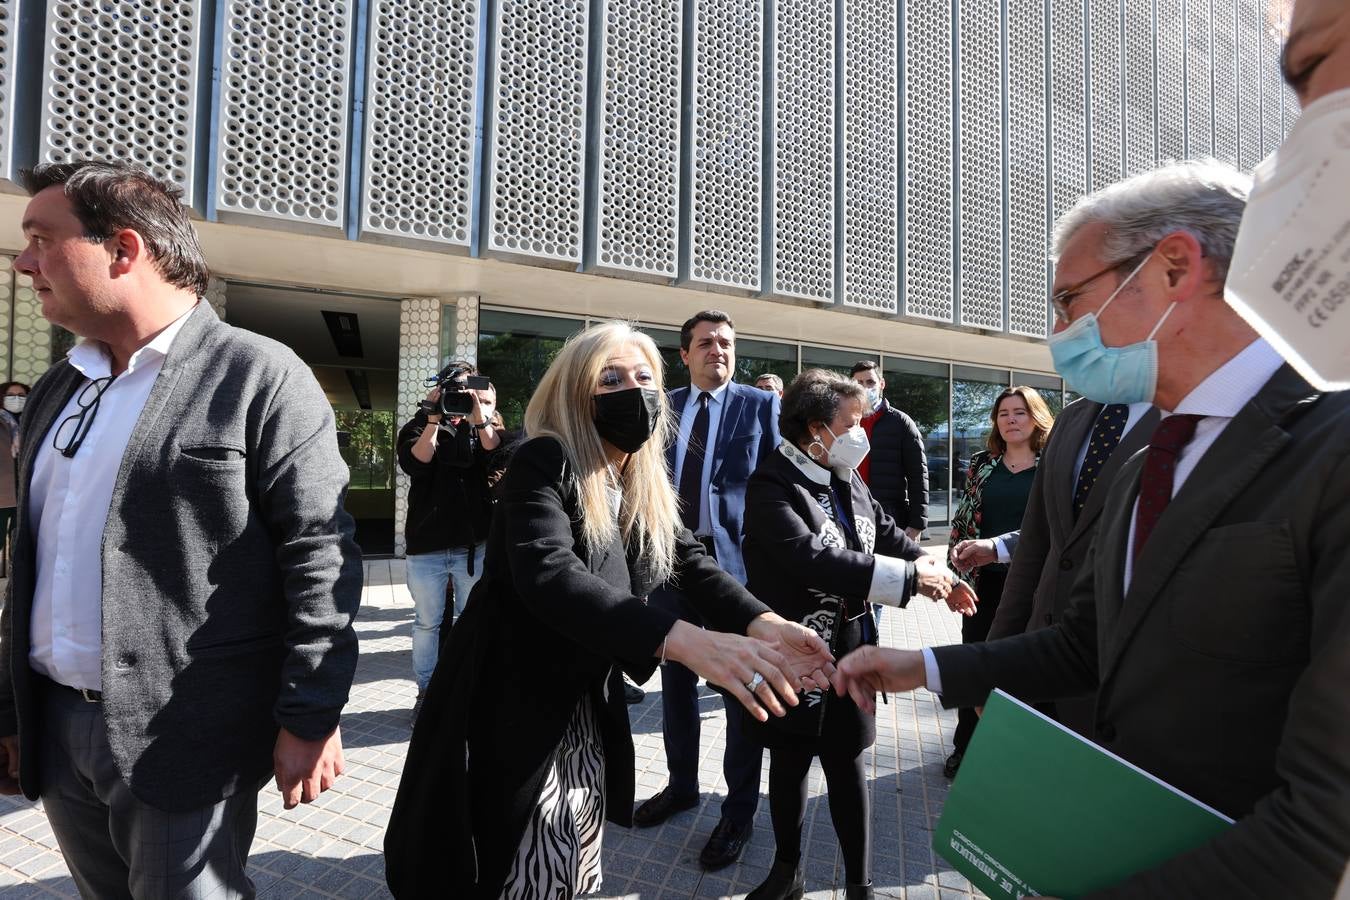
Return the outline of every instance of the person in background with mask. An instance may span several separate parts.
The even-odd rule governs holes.
[[[29,385],[16,381],[9,381],[0,386],[3,407],[0,411],[0,448],[9,447],[8,459],[0,449],[0,474],[0,547],[6,544],[14,524],[16,505],[17,460],[20,448],[20,421],[30,389]]]
[[[675,494],[666,473],[665,442],[673,425],[662,386],[662,360],[651,338],[620,322],[589,328],[570,338],[542,378],[525,413],[528,438],[515,452],[502,483],[482,578],[450,637],[448,651],[433,675],[412,739],[384,845],[388,884],[396,897],[532,898],[599,891],[603,821],[631,824],[635,759],[620,674],[623,670],[645,681],[659,662],[678,662],[726,690],[759,720],[797,704],[797,691],[827,685],[831,656],[818,635],[773,613],[720,568],[682,524]],[[645,600],[652,587],[673,578],[713,629],[704,630]]]
[[[866,410],[861,424],[872,448],[858,468],[859,475],[882,507],[900,526],[912,540],[919,541],[927,527],[928,469],[923,437],[915,421],[885,398],[886,381],[878,364],[872,360],[860,360],[851,367],[850,376],[866,390]],[[876,624],[880,632],[882,604],[872,606]]]
[[[990,411],[991,429],[987,438],[987,449],[976,453],[971,460],[962,497],[953,518],[949,548],[951,566],[975,588],[979,601],[978,611],[962,621],[962,642],[969,645],[984,641],[998,609],[1008,571],[1008,565],[994,560],[974,568],[969,551],[975,542],[1019,530],[1036,474],[1041,451],[1055,422],[1046,403],[1034,388],[1015,386],[1002,390]],[[954,750],[944,764],[944,776],[955,777],[979,719],[973,707],[961,707],[953,740]]]
[[[878,640],[870,604],[905,607],[915,593],[973,609],[974,597],[937,558],[926,554],[871,495],[856,470],[870,448],[860,423],[866,412],[865,390],[856,382],[832,372],[812,368],[800,374],[785,391],[779,426],[784,441],[756,468],[747,488],[743,551],[750,591],[786,618],[810,626],[839,655]],[[862,752],[875,741],[874,715],[861,711],[847,694],[830,696],[828,689],[812,692],[782,719],[746,722],[744,729],[770,750],[769,800],[776,845],[775,861],[767,878],[748,900],[783,900],[800,897],[804,889],[801,843],[807,795],[807,778],[813,759],[819,756],[827,781],[830,812],[844,857],[847,899],[870,898],[868,792]]]
[[[1069,387],[1100,403],[1153,402],[1163,416],[1146,450],[1125,464],[1109,490],[1094,544],[1064,616],[1051,627],[985,644],[910,651],[863,650],[840,662],[837,684],[866,706],[874,690],[931,689],[947,707],[980,704],[995,686],[1033,702],[1098,690],[1093,738],[1104,748],[1237,821],[1220,836],[1094,895],[1107,898],[1200,897],[1332,897],[1350,854],[1350,513],[1350,393],[1313,387],[1223,299],[1229,268],[1252,264],[1233,256],[1239,223],[1263,230],[1272,224],[1245,207],[1250,179],[1223,164],[1191,162],[1145,172],[1086,197],[1062,217],[1056,228],[1052,354]],[[1314,124],[1343,107],[1350,87],[1350,11],[1341,3],[1299,2],[1286,55],[1291,82],[1306,104],[1316,90],[1340,90],[1328,107],[1307,106]],[[1308,193],[1310,208],[1332,204],[1346,222],[1343,182]],[[1328,161],[1344,166],[1350,146],[1343,138],[1319,146]],[[1302,235],[1307,247],[1334,237],[1315,229]],[[1274,223],[1281,232],[1302,227],[1296,214]]]

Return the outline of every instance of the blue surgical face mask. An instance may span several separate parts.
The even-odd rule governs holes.
[[[1144,341],[1120,347],[1104,346],[1097,319],[1151,258],[1151,253],[1126,277],[1096,313],[1084,314],[1063,330],[1050,336],[1048,341],[1055,367],[1072,390],[1098,403],[1123,403],[1152,402],[1156,389],[1158,366],[1158,348],[1154,337],[1174,308],[1175,302],[1170,305]]]
[[[881,398],[880,389],[877,387],[867,387],[865,392],[870,408],[874,410],[879,406]]]

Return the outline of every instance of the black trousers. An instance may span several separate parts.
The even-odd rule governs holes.
[[[820,758],[826,779],[829,808],[844,860],[847,884],[863,885],[870,882],[870,840],[868,790],[863,767],[864,751],[852,756],[822,752]],[[808,792],[808,775],[814,754],[810,750],[774,748],[770,751],[769,799],[778,859],[789,864],[797,864],[801,856],[801,838]]]
[[[962,619],[962,644],[983,642],[988,635],[998,608],[1007,575],[1007,565],[995,564],[980,569],[977,586],[978,607],[975,615]],[[964,754],[978,722],[978,716],[974,709],[962,707],[958,712],[958,722],[953,741],[955,750]]]

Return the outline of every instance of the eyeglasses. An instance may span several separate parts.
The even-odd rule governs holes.
[[[67,458],[73,458],[81,447],[91,428],[98,409],[101,398],[116,378],[115,374],[91,380],[81,391],[77,399],[78,411],[65,418],[55,430],[53,437],[53,448]]]
[[[1080,281],[1053,294],[1051,298],[1051,303],[1056,321],[1062,323],[1069,323],[1069,310],[1072,304],[1087,290],[1088,286],[1105,275],[1118,269],[1125,265],[1126,261],[1111,265]]]

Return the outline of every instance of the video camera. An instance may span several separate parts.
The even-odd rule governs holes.
[[[440,387],[439,411],[442,416],[466,416],[472,412],[473,399],[468,391],[483,390],[491,388],[490,378],[467,374],[470,370],[461,364],[452,362],[439,372],[425,379],[424,384],[428,387]],[[429,401],[423,400],[420,407],[429,414],[436,414],[437,406]]]

